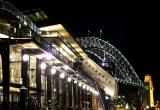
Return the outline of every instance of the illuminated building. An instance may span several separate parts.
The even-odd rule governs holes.
[[[154,91],[152,79],[150,75],[148,74],[147,73],[144,79],[144,83],[146,87],[147,91],[147,92],[144,96],[144,101],[145,99],[144,103],[145,105],[150,107],[154,107],[154,94],[153,96]]]
[[[78,44],[62,25],[60,24],[39,28],[30,21],[27,16],[25,16],[21,13],[12,5],[4,1],[0,1],[0,110],[9,110],[9,108],[16,110],[22,109],[25,110],[31,110],[35,108],[39,109],[43,107],[49,108],[47,110],[52,110],[53,108],[57,108],[61,110],[66,108],[70,108],[74,109],[78,108],[89,109],[100,109],[99,104],[102,109],[102,105],[99,99],[100,90],[104,88],[104,92],[112,97],[118,95],[115,92],[116,86],[111,86],[117,84],[114,78],[105,71],[93,61],[89,59],[85,52],[81,48]],[[103,75],[102,80],[96,82],[101,76],[99,75]],[[86,73],[85,77],[82,73]],[[100,87],[96,84],[99,83]],[[84,69],[82,72],[82,67]]]

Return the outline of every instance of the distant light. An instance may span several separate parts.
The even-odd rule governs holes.
[[[10,37],[4,34],[1,34],[0,32],[0,38],[8,38]]]
[[[62,79],[66,78],[65,77],[65,74],[63,73],[62,73],[58,76]]]
[[[46,59],[49,60],[56,58],[55,57],[49,53],[48,53],[46,54],[45,55]]]
[[[89,90],[89,86],[88,87],[87,85],[86,90]]]
[[[24,21],[24,25],[27,25],[27,23],[28,22]]]
[[[102,66],[105,66],[105,64],[106,63],[102,62]]]
[[[54,88],[53,91],[56,92],[56,88]]]
[[[43,58],[42,55],[37,55],[35,56],[39,59],[42,59]]]
[[[82,85],[82,83],[80,81],[78,85],[80,88]]]
[[[96,91],[95,93],[98,97],[99,94],[100,93]]]
[[[146,108],[149,109],[149,106],[147,104]]]
[[[23,56],[23,61],[28,61],[29,59],[29,55],[25,54]]]
[[[83,86],[83,89],[87,88],[86,87],[85,83]]]
[[[78,83],[77,82],[77,80],[74,80],[74,84]]]
[[[65,70],[68,70],[69,68],[66,64],[64,67]]]
[[[51,69],[51,73],[52,75],[56,74],[56,69],[52,67]]]
[[[40,66],[42,70],[46,69],[46,65],[43,61],[43,64],[42,62]]]
[[[105,97],[107,101],[109,98],[108,96]]]
[[[71,76],[70,78],[69,76],[67,80],[69,81],[67,82],[69,82],[73,81],[72,80]]]
[[[125,109],[129,109],[129,107],[128,103],[126,103],[125,108]]]

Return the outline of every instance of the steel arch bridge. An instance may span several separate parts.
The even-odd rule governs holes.
[[[143,84],[133,68],[128,61],[119,50],[112,45],[107,41],[105,41],[99,38],[93,37],[81,37],[76,39],[82,48],[84,48],[85,51],[90,53],[94,55],[99,59],[101,60],[103,67],[105,63],[106,65],[108,61],[109,62],[112,62],[114,65],[114,75],[113,75],[117,81],[117,82],[127,84],[129,85],[143,87]]]

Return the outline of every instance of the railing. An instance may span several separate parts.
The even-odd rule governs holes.
[[[15,7],[11,4],[7,2],[3,1],[0,0],[0,9],[6,11],[10,12],[11,13],[17,17],[20,21],[27,24],[29,28],[39,35],[40,35],[40,30],[37,26],[32,23],[28,17],[24,15]]]

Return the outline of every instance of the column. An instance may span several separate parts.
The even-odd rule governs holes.
[[[57,110],[60,106],[60,94],[59,83],[59,79],[57,74],[56,77],[55,81],[56,91],[56,98],[55,107]]]
[[[29,55],[27,54],[27,50],[22,50],[22,55],[21,53],[22,57],[22,69],[21,70],[22,84],[21,90],[20,93],[21,91],[20,96],[20,105],[22,110],[27,110],[28,106],[27,108],[28,105],[29,107],[27,99],[29,98],[29,78],[28,69],[28,65]]]
[[[89,96],[88,99],[89,97],[88,101],[89,99],[89,109],[93,110],[91,109],[93,109],[92,104],[92,93],[90,92],[88,96]]]
[[[9,110],[9,93],[10,79],[10,63],[9,59],[10,47],[9,39],[3,39],[1,47],[2,50],[1,51],[2,65],[2,69],[3,81],[3,85],[2,83],[3,87],[3,110]]]
[[[41,67],[40,69],[41,60],[37,58],[36,61],[36,84],[37,90],[36,88],[37,96],[37,108],[40,109],[41,109],[41,103],[42,105],[41,96],[42,90],[41,77]]]
[[[48,110],[51,110],[52,104],[51,106],[52,102],[52,91],[51,78],[51,68],[48,64],[45,71],[45,74],[47,74],[47,99],[48,103],[47,101],[48,105]]]
[[[66,85],[66,78],[62,79],[61,78],[62,84],[62,103],[63,109],[66,108],[66,91],[67,93],[66,88],[67,90]]]
[[[73,90],[72,92],[73,81],[69,82],[68,83],[68,103],[69,107],[72,107],[73,100],[74,96],[73,98],[73,92],[72,94]]]
[[[74,108],[78,108],[78,86],[77,88],[78,85],[74,83],[73,85],[73,89],[74,99]]]

